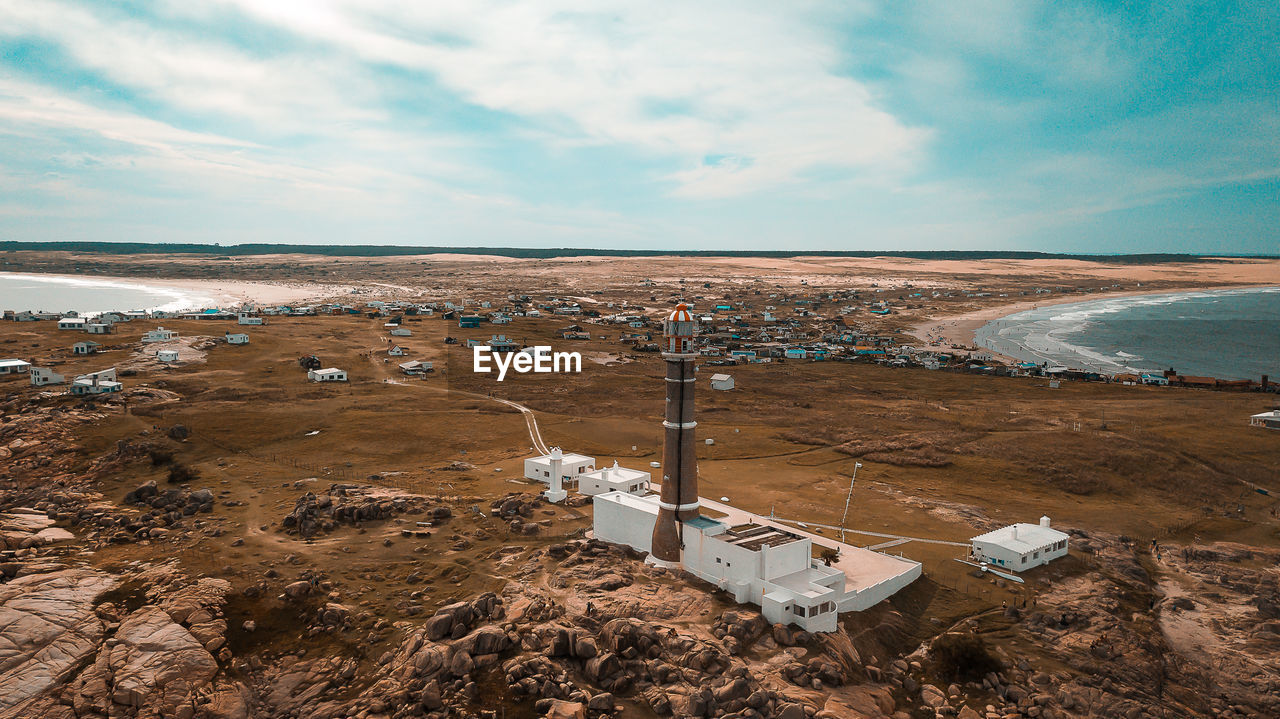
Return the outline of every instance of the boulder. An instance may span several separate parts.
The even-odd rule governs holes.
[[[580,702],[572,702],[555,699],[551,699],[548,707],[544,715],[548,719],[586,719],[586,706]]]

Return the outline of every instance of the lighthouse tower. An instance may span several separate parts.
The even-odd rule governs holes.
[[[698,473],[695,452],[694,398],[696,379],[694,373],[696,324],[686,304],[680,303],[665,320],[662,355],[666,363],[666,394],[664,452],[659,510],[652,538],[650,561],[660,566],[674,567],[680,565],[682,545],[682,523],[699,515]]]

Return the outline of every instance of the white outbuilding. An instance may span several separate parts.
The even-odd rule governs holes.
[[[581,493],[592,496],[614,491],[618,491],[634,495],[645,495],[649,493],[651,476],[649,472],[619,466],[616,460],[612,467],[607,467],[580,475],[578,488]]]
[[[399,363],[399,367],[404,374],[408,376],[421,376],[433,370],[433,363],[416,360],[410,360],[405,362]]]
[[[84,331],[88,321],[84,318],[73,316],[68,316],[60,319],[57,326],[59,330],[63,330]]]
[[[320,382],[345,382],[348,380],[346,371],[336,368],[326,368],[322,369],[315,369],[308,371],[308,377],[311,381]]]
[[[166,349],[164,350],[158,350],[156,353],[156,359],[160,362],[167,363],[179,361],[179,354],[178,350]]]
[[[249,343],[250,339],[248,333],[225,333],[224,337],[228,344],[233,345],[245,345]]]
[[[564,487],[577,487],[582,475],[595,471],[595,458],[575,453],[561,453],[558,459],[560,478]],[[524,475],[526,479],[539,481],[548,484],[552,484],[552,473],[553,453],[526,459],[524,463]]]
[[[1251,426],[1280,430],[1280,409],[1256,414],[1251,416],[1250,421]]]
[[[710,379],[711,388],[714,390],[726,391],[734,389],[735,384],[732,376],[728,374],[713,374]]]
[[[17,359],[0,360],[0,375],[11,375],[28,373],[32,367],[31,363]]]
[[[51,369],[42,367],[33,367],[30,372],[30,381],[33,386],[43,386],[63,383],[65,379],[64,375],[55,372]]]
[[[77,376],[71,384],[70,393],[74,395],[96,395],[122,392],[122,385],[117,379],[115,367]]]
[[[976,561],[988,563],[994,567],[1020,572],[1045,564],[1068,553],[1068,534],[1051,528],[1049,516],[1043,516],[1038,524],[1019,523],[997,529],[971,539],[971,554]]]
[[[142,336],[141,341],[145,343],[165,342],[173,340],[178,337],[178,333],[173,330],[166,329],[162,327],[158,327],[147,332]]]

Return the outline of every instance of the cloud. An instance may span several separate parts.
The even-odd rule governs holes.
[[[903,171],[929,136],[926,130],[908,127],[877,106],[870,92],[856,80],[837,72],[836,38],[782,5],[558,2],[526,3],[465,3],[331,2],[322,6],[231,0],[245,13],[320,40],[372,62],[387,63],[426,74],[470,104],[528,119],[543,136],[568,146],[618,143],[673,157],[682,168],[668,176],[685,196],[722,196],[749,193],[796,181],[807,168],[830,166],[881,171]],[[745,165],[706,165],[701,158],[718,154],[749,159]]]
[[[0,230],[35,233],[21,223],[23,202],[51,228],[61,205],[69,217],[138,232],[216,240],[219,228],[237,238],[352,241],[641,246],[783,247],[797,238],[827,247],[977,245],[1028,246],[1091,225],[1094,236],[1128,232],[1121,215],[1137,208],[1173,208],[1203,224],[1254,231],[1264,210],[1250,196],[1280,168],[1271,98],[1278,63],[1244,27],[1277,24],[1263,12],[1223,9],[1058,6],[1006,1],[896,5],[803,1],[799,3],[439,0],[420,4],[380,0],[146,0],[112,5],[49,0],[0,4],[0,171],[12,184]],[[1231,213],[1220,212],[1215,196],[1239,195]]]

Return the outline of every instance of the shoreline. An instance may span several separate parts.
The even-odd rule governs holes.
[[[1024,361],[977,345],[977,331],[990,322],[1029,310],[1050,306],[1077,304],[1126,297],[1169,295],[1211,291],[1273,288],[1280,287],[1277,283],[1241,284],[1200,286],[1146,290],[1128,290],[1113,292],[1094,293],[1085,297],[1079,296],[1069,297],[1065,295],[1033,301],[1024,301],[995,306],[960,314],[938,317],[912,326],[906,333],[924,343],[927,350],[951,352],[970,351],[952,349],[952,344],[976,348],[976,351],[986,351],[1005,364],[1015,364]]]
[[[138,309],[152,309],[188,301],[195,303],[206,301],[217,306],[246,303],[270,305],[312,300],[344,293],[350,290],[350,286],[332,286],[305,282],[218,280],[96,275],[5,271],[0,273],[0,277],[29,278],[35,281],[47,281],[51,284],[62,284],[138,290],[161,290],[174,295],[173,302]],[[182,309],[204,309],[194,305]]]

